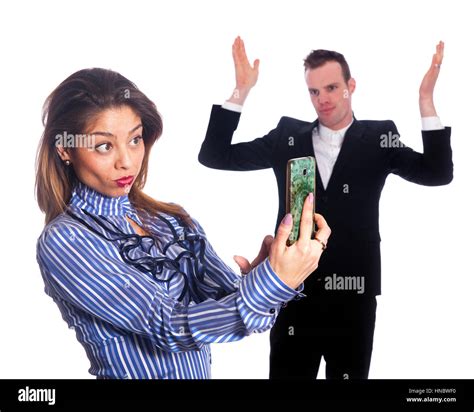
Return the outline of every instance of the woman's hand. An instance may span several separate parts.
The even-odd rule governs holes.
[[[270,264],[282,281],[289,286],[296,289],[317,267],[323,248],[322,243],[327,244],[327,240],[330,236],[331,230],[322,216],[318,214],[314,214],[314,219],[319,230],[316,234],[317,240],[311,240],[312,224],[312,201],[309,196],[305,201],[300,228],[300,236],[297,242],[289,247],[285,245],[292,227],[291,214],[288,214],[280,225],[275,240],[272,235],[267,235],[262,242],[260,251],[255,259],[250,263],[245,257],[234,255],[234,260],[240,268],[242,274],[246,274],[261,263],[270,255]]]
[[[444,55],[444,44],[441,40],[436,47],[436,53],[433,55],[431,65],[424,77],[420,86],[419,93],[419,100],[420,112],[422,117],[437,116],[437,114],[434,105],[433,94],[443,59]]]
[[[247,274],[254,268],[264,261],[267,257],[272,243],[274,239],[272,235],[267,235],[262,242],[261,248],[256,258],[251,263],[244,257],[238,255],[234,256],[234,260],[237,264],[239,266],[240,270],[243,275]]]
[[[331,233],[331,230],[322,216],[318,214],[313,214],[313,194],[310,193],[304,203],[301,221],[299,239],[292,245],[288,247],[286,243],[292,227],[292,219],[291,214],[287,214],[280,225],[275,238],[270,248],[269,257],[269,261],[271,266],[280,279],[288,286],[295,289],[318,267],[319,260],[324,248]],[[318,228],[316,235],[316,239],[311,239],[314,218]]]

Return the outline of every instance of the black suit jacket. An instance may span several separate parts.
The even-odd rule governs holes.
[[[316,211],[324,216],[332,230],[327,249],[322,255],[317,271],[305,281],[305,293],[309,299],[324,290],[325,278],[334,274],[344,277],[365,276],[365,295],[374,296],[381,293],[381,274],[379,220],[379,200],[387,175],[394,173],[413,183],[431,186],[448,184],[453,178],[452,152],[450,145],[450,128],[434,131],[422,131],[424,153],[418,153],[407,147],[395,147],[401,143],[392,137],[399,134],[393,121],[354,121],[347,132],[326,190],[317,172]],[[279,210],[275,229],[285,214],[286,167],[288,159],[306,156],[313,156],[312,131],[319,121],[311,123],[283,116],[276,127],[263,137],[245,143],[231,144],[232,136],[238,125],[240,114],[215,105],[212,109],[208,130],[199,155],[199,161],[208,167],[225,170],[243,171],[272,168],[276,177],[279,194]],[[383,135],[390,136],[385,142],[393,147],[384,147]]]

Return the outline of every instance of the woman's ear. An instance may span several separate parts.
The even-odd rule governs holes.
[[[71,159],[69,151],[62,146],[57,146],[56,150],[57,150],[58,155],[63,162],[67,161],[71,161]]]

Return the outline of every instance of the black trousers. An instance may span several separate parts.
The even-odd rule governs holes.
[[[377,297],[352,294],[340,294],[334,292],[316,296],[309,301],[305,298],[298,301],[292,301],[281,310],[276,322],[270,333],[271,350],[270,355],[270,379],[286,378],[295,379],[299,378],[308,379],[315,379],[318,373],[321,358],[323,355],[326,363],[326,379],[367,379],[369,373],[376,316]]]

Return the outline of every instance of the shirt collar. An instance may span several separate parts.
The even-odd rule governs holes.
[[[136,214],[129,200],[128,195],[113,197],[108,196],[96,191],[90,187],[79,181],[74,188],[71,197],[70,204],[93,214],[105,216],[124,216],[128,214]]]
[[[354,120],[352,119],[351,123],[345,127],[341,129],[337,130],[333,130],[321,124],[318,125],[318,133],[321,139],[326,143],[337,146],[341,146],[346,132],[352,124]]]

